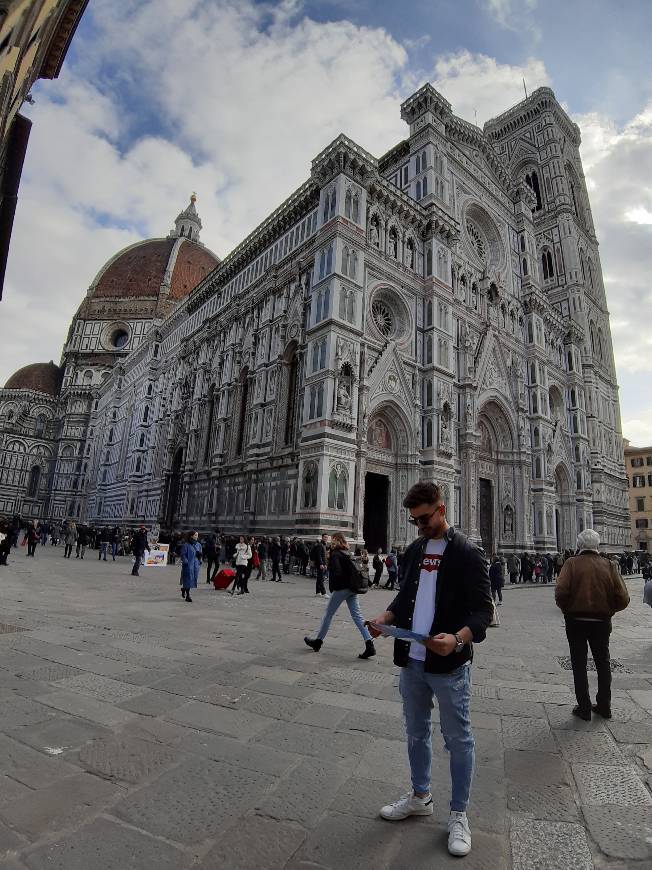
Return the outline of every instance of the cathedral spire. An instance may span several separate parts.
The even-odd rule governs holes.
[[[175,220],[175,227],[170,234],[170,238],[179,237],[185,237],[193,241],[198,242],[202,224],[195,205],[198,196],[193,192],[191,196],[189,205],[179,214]]]

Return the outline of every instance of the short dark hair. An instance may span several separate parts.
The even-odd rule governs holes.
[[[423,504],[436,504],[442,497],[441,491],[438,485],[433,482],[425,481],[419,481],[410,488],[403,499],[403,506],[406,508],[414,508]]]

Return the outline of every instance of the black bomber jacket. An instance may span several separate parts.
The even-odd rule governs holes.
[[[481,550],[469,542],[463,535],[450,526],[446,533],[448,542],[440,563],[437,578],[435,613],[430,635],[441,633],[454,634],[466,626],[472,631],[474,642],[482,642],[493,615],[493,604],[485,557]],[[407,548],[402,561],[402,581],[399,593],[387,608],[394,614],[394,625],[411,631],[422,558],[428,540],[423,537],[416,540]],[[448,673],[473,658],[473,644],[466,644],[460,653],[453,652],[447,656],[440,656],[426,649],[425,671],[429,673]],[[410,643],[400,640],[394,640],[394,663],[403,668],[408,664]]]

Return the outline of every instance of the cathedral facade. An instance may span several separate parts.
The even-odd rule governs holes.
[[[580,131],[545,87],[480,129],[455,116],[444,97],[427,84],[400,106],[408,137],[378,159],[342,134],[313,160],[309,179],[221,262],[202,246],[194,201],[179,217],[169,240],[151,240],[114,258],[96,278],[71,327],[60,369],[38,367],[41,378],[52,382],[48,393],[29,392],[19,371],[0,393],[0,511],[55,517],[78,516],[93,524],[149,524],[309,537],[338,530],[371,548],[405,545],[415,536],[400,500],[417,479],[435,479],[443,488],[449,519],[490,552],[570,549],[582,528],[595,527],[607,549],[624,549],[630,537],[616,376],[601,266],[579,152]]]

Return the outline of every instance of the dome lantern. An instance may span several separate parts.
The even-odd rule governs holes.
[[[195,204],[197,199],[196,193],[192,192],[189,205],[179,214],[175,220],[175,228],[170,233],[169,238],[184,237],[195,242],[199,242],[199,238],[202,227],[202,223],[197,211]]]

